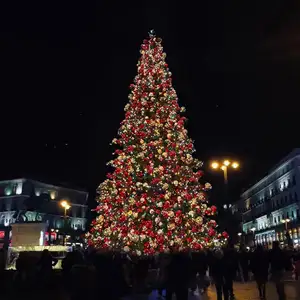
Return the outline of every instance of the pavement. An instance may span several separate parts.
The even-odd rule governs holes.
[[[234,289],[236,300],[259,300],[258,293],[256,288],[256,284],[253,282],[245,284],[237,283],[234,284]],[[286,282],[285,286],[286,296],[287,296],[286,300],[300,300],[300,294],[298,299],[296,293],[296,282]],[[208,290],[207,294],[203,296],[195,295],[190,294],[189,300],[217,300],[215,290],[212,285]],[[276,300],[278,299],[275,287],[272,283],[268,283],[267,288],[267,296],[266,294],[268,300]],[[147,295],[141,295],[140,297],[132,298],[124,298],[124,300],[159,300],[158,296],[157,291],[153,291],[151,295],[145,296]],[[175,296],[172,298],[175,300]]]

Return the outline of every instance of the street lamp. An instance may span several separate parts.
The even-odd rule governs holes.
[[[71,205],[65,200],[64,200],[60,202],[60,204],[64,209],[64,228],[63,241],[63,245],[67,244],[66,243],[66,222],[67,214],[67,210],[71,208]]]
[[[228,184],[228,168],[231,167],[234,169],[238,169],[239,167],[239,163],[235,161],[233,162],[228,161],[227,159],[222,162],[224,163],[220,163],[216,161],[212,162],[211,166],[212,168],[213,169],[218,170],[216,169],[221,169],[223,171],[224,175],[224,183],[227,184]]]
[[[228,201],[227,197],[228,189],[228,168],[232,167],[235,170],[239,168],[239,163],[235,161],[233,162],[227,159],[226,159],[221,163],[217,161],[213,161],[211,164],[211,168],[215,170],[219,170],[220,169],[223,171],[225,188],[225,200],[226,208],[229,207],[229,206],[227,202]]]

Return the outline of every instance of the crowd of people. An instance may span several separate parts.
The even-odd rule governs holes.
[[[266,299],[266,285],[269,280],[273,281],[276,286],[279,300],[285,300],[284,285],[284,274],[286,270],[292,271],[294,265],[296,266],[295,273],[296,280],[300,271],[300,259],[298,252],[282,250],[277,242],[274,242],[272,250],[267,250],[258,245],[252,252],[243,247],[238,251],[230,245],[224,248],[219,248],[193,253],[181,253],[175,252],[154,257],[131,257],[123,253],[117,253],[97,251],[90,249],[86,251],[77,250],[67,253],[62,263],[62,269],[59,273],[52,270],[57,261],[47,249],[43,251],[39,260],[35,263],[29,260],[25,253],[20,255],[16,264],[17,271],[13,283],[15,291],[39,287],[43,289],[50,285],[53,290],[53,277],[61,276],[59,280],[71,299],[98,299],[115,300],[149,293],[154,289],[158,290],[158,297],[162,299],[171,300],[174,293],[177,300],[187,300],[190,293],[194,293],[197,289],[204,295],[209,285],[214,284],[218,300],[235,300],[233,285],[234,279],[245,283],[250,279],[248,274],[253,274],[253,278],[257,284],[258,295],[262,299]]]

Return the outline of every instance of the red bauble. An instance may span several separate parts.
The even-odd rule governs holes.
[[[214,236],[216,233],[216,231],[214,229],[210,228],[208,232],[209,237],[210,236]]]

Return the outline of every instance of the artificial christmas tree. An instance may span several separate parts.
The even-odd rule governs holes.
[[[216,221],[209,218],[216,213],[216,206],[208,207],[205,191],[211,188],[210,183],[200,184],[202,173],[199,169],[202,164],[191,156],[194,151],[192,140],[187,136],[187,131],[184,127],[185,117],[180,116],[180,112],[184,112],[184,107],[179,107],[176,93],[172,85],[171,73],[168,69],[160,39],[151,30],[149,39],[143,41],[141,48],[141,56],[138,62],[138,74],[130,88],[129,103],[125,108],[126,114],[119,130],[119,138],[113,140],[119,149],[115,151],[117,157],[108,163],[115,168],[113,173],[107,175],[108,179],[101,184],[98,189],[98,200],[99,204],[96,210],[99,215],[92,223],[92,228],[88,235],[89,244],[99,248],[104,248],[124,251],[139,255],[144,254],[151,254],[167,251],[171,248],[179,250],[191,249],[198,250],[213,243],[216,239],[228,238],[226,234],[216,234]]]

